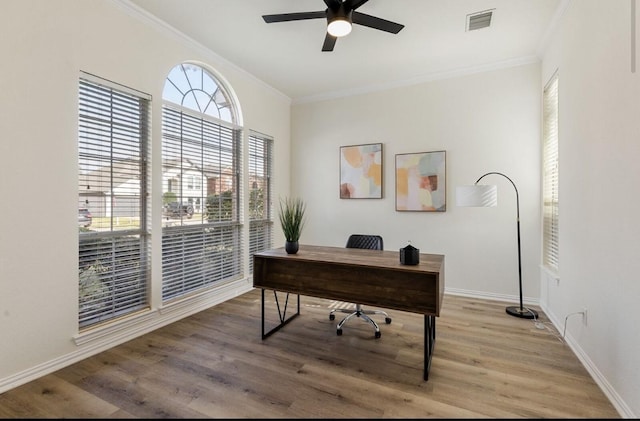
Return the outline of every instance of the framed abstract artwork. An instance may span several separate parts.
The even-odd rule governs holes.
[[[442,212],[446,211],[446,151],[399,154],[395,155],[396,177],[396,211],[409,211]]]
[[[340,146],[340,199],[357,199],[361,198],[368,199],[382,199],[382,176],[383,172],[382,163],[382,143],[375,143],[373,144],[368,144],[345,146]]]

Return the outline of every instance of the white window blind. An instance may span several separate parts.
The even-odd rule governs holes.
[[[249,238],[250,272],[253,272],[253,255],[260,251],[272,248],[273,242],[273,213],[271,196],[272,186],[273,138],[251,131],[249,135],[249,190],[250,194],[249,203]]]
[[[147,288],[149,277],[149,237],[147,233],[147,204],[146,195],[148,187],[149,96],[87,74],[79,80],[79,113],[78,152],[79,208],[88,209],[91,215],[90,223],[83,221],[79,229],[79,327],[84,328],[148,307]]]
[[[163,202],[164,206],[162,246],[163,290],[163,301],[181,297],[219,282],[242,276],[242,257],[244,253],[241,234],[240,213],[240,199],[242,192],[239,169],[241,158],[240,148],[241,130],[235,123],[237,116],[231,97],[222,84],[209,72],[201,66],[186,63],[175,66],[169,73],[163,90],[162,155]]]
[[[239,206],[240,202],[239,163],[241,158],[239,144],[240,130],[202,113],[167,103],[163,106],[162,138],[163,186],[165,200],[173,200],[178,207],[195,206],[193,214],[171,212],[171,203],[166,204],[168,210],[163,218],[162,256],[163,280],[163,301],[173,299],[221,281],[237,277],[242,274],[242,244]],[[199,178],[203,181],[190,186],[191,176]],[[197,213],[196,208],[199,203],[205,204]],[[171,188],[171,196],[167,195]]]
[[[559,106],[558,85],[558,74],[556,73],[548,83],[544,90],[543,99],[543,265],[554,273],[558,273],[559,259],[559,186],[558,143],[559,136],[558,125]]]

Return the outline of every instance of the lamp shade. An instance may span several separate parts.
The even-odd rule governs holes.
[[[456,205],[464,207],[492,207],[497,206],[497,185],[480,185],[476,184],[474,185],[457,186],[456,191]]]

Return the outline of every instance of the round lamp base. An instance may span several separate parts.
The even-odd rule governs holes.
[[[536,311],[531,309],[524,308],[523,306],[522,310],[520,307],[516,306],[506,307],[506,313],[516,317],[528,319],[533,319],[538,317],[538,315]]]

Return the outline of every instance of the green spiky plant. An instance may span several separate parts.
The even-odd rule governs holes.
[[[279,215],[280,221],[286,241],[295,242],[299,240],[305,221],[304,215],[305,217],[306,204],[300,198],[286,198],[284,199],[280,198],[280,211]]]

